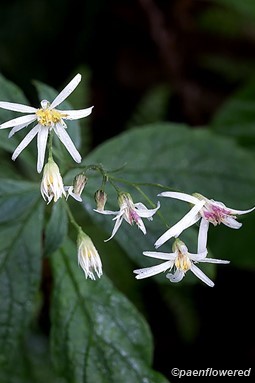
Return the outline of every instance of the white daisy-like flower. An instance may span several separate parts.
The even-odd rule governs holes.
[[[215,226],[221,223],[233,229],[239,229],[243,224],[237,221],[236,222],[237,215],[245,214],[253,211],[255,207],[247,210],[237,210],[227,207],[221,202],[216,201],[207,198],[197,193],[190,195],[185,193],[175,192],[161,192],[158,196],[168,197],[178,199],[190,203],[194,205],[188,213],[183,218],[164,233],[155,243],[155,247],[158,248],[168,240],[173,237],[177,237],[187,228],[194,224],[201,219],[198,241],[198,252],[206,250],[207,234],[210,222]]]
[[[144,224],[142,218],[147,218],[148,220],[152,220],[152,217],[160,207],[160,203],[158,201],[157,207],[153,209],[148,209],[144,204],[140,203],[134,203],[130,194],[128,193],[120,193],[118,197],[118,202],[121,209],[117,211],[101,210],[94,209],[97,213],[108,215],[116,215],[112,220],[116,220],[111,236],[105,241],[109,241],[115,235],[119,228],[124,218],[124,220],[131,225],[134,223],[137,224],[138,228],[146,235],[146,229]]]
[[[81,267],[85,273],[85,277],[94,280],[96,280],[95,273],[99,279],[103,273],[102,269],[102,265],[100,257],[90,237],[81,230],[80,229],[77,240],[78,254],[78,263]]]
[[[41,183],[41,194],[45,201],[48,200],[48,204],[50,203],[53,198],[55,203],[58,199],[62,197],[62,195],[66,196],[66,194],[64,188],[63,182],[59,169],[57,165],[54,161],[53,159],[49,159],[47,163],[46,163],[44,167],[42,180]]]
[[[24,138],[17,147],[12,155],[12,159],[15,160],[22,151],[31,141],[37,134],[37,146],[38,150],[37,171],[40,173],[43,167],[48,136],[49,132],[53,129],[60,140],[64,145],[72,157],[77,163],[81,163],[81,157],[70,137],[66,131],[67,126],[63,120],[71,120],[83,118],[91,114],[93,107],[79,110],[60,110],[55,108],[65,100],[74,90],[81,81],[81,75],[77,74],[51,103],[46,100],[41,100],[41,107],[39,109],[21,104],[2,101],[0,101],[0,107],[8,110],[25,113],[29,113],[24,116],[18,117],[8,121],[0,125],[0,129],[13,128],[10,132],[9,137],[36,121],[36,124]]]
[[[174,267],[174,273],[169,273],[165,276],[172,282],[178,282],[182,280],[188,270],[190,270],[201,280],[209,286],[213,288],[214,283],[194,264],[200,262],[206,263],[225,264],[229,263],[229,261],[210,258],[206,258],[207,250],[197,254],[189,253],[187,248],[185,244],[180,240],[176,239],[173,245],[173,253],[153,252],[143,252],[144,255],[166,261],[161,264],[150,267],[134,270],[137,279],[141,279],[149,277],[168,270],[171,271]]]

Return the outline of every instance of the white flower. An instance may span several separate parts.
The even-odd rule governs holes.
[[[85,274],[85,277],[93,280],[97,279],[94,274],[95,272],[99,279],[103,273],[102,270],[102,265],[100,257],[90,237],[81,230],[80,229],[77,240],[78,254],[78,263],[82,268]]]
[[[174,198],[188,202],[194,205],[188,213],[177,223],[165,232],[155,243],[155,247],[157,248],[173,237],[177,237],[186,229],[201,219],[198,240],[198,252],[204,251],[206,247],[207,235],[210,222],[215,226],[221,223],[233,229],[239,229],[242,225],[241,223],[236,221],[237,215],[245,214],[250,212],[255,209],[255,207],[248,210],[237,210],[227,207],[221,202],[215,201],[211,199],[208,199],[200,194],[196,193],[192,195],[176,192],[164,192],[158,195],[160,196]]]
[[[49,160],[44,167],[43,173],[43,177],[41,183],[41,193],[44,200],[48,199],[48,204],[50,203],[53,198],[54,198],[54,202],[55,202],[64,195],[65,196],[66,194],[64,188],[63,181],[58,167],[56,163],[51,159],[49,159]]]
[[[148,209],[144,204],[140,203],[133,203],[132,198],[129,193],[120,193],[118,197],[118,202],[121,210],[117,211],[101,210],[94,209],[96,212],[107,215],[116,215],[112,220],[116,220],[111,236],[105,241],[107,241],[113,238],[120,226],[124,218],[124,220],[131,225],[134,223],[136,223],[139,229],[146,235],[146,229],[144,224],[141,218],[146,218],[152,221],[152,217],[160,207],[159,201],[155,209]]]
[[[199,262],[208,263],[217,263],[226,264],[230,261],[208,258],[206,258],[207,250],[200,253],[196,254],[189,253],[187,248],[185,244],[180,240],[176,239],[173,245],[173,253],[151,252],[143,252],[145,256],[153,257],[158,259],[167,260],[161,264],[154,266],[136,270],[133,272],[137,274],[136,278],[141,279],[149,277],[165,271],[175,269],[174,273],[169,273],[165,276],[172,282],[178,282],[182,280],[188,270],[190,270],[200,279],[209,286],[213,288],[214,284],[195,264]]]
[[[10,137],[18,131],[26,127],[30,124],[36,121],[37,123],[24,138],[20,143],[12,155],[12,159],[15,160],[22,151],[31,141],[37,135],[38,158],[37,163],[37,171],[40,173],[43,167],[46,147],[49,131],[53,129],[60,140],[64,145],[72,157],[77,163],[81,162],[81,157],[70,137],[66,131],[67,126],[63,120],[70,120],[79,119],[88,116],[91,112],[93,107],[80,110],[59,110],[55,108],[65,100],[75,89],[81,80],[81,75],[77,74],[70,82],[51,103],[46,100],[41,100],[41,107],[39,109],[21,104],[1,101],[0,106],[1,108],[18,112],[29,113],[24,116],[15,118],[0,125],[0,129],[13,128],[10,132],[9,137]]]

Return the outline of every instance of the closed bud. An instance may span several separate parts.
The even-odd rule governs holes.
[[[103,190],[99,189],[100,190],[97,190],[94,196],[97,206],[97,210],[100,211],[104,211],[104,209],[107,199],[107,195]]]

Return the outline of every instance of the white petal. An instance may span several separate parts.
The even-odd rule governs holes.
[[[139,216],[143,218],[147,218],[150,219],[156,212],[160,207],[160,203],[158,201],[157,206],[157,207],[153,209],[148,209],[144,204],[140,203],[135,203],[134,206],[136,207],[136,211]]]
[[[27,125],[31,123],[37,119],[37,118],[34,114],[32,115],[27,115],[16,118],[15,118],[4,123],[0,125],[0,129],[3,129],[13,127],[18,125],[25,124]]]
[[[86,117],[91,114],[93,107],[93,106],[88,108],[79,110],[59,110],[58,108],[58,112],[65,115],[63,118],[63,119],[72,120],[78,119]]]
[[[233,229],[239,229],[242,225],[242,223],[238,222],[234,217],[228,216],[226,217],[222,220],[222,223],[228,227],[232,228]]]
[[[134,270],[133,272],[137,274],[136,279],[141,279],[156,275],[157,274],[165,271],[168,269],[172,268],[173,264],[173,262],[172,261],[168,261],[161,264],[154,266],[151,267]]]
[[[3,102],[0,102],[0,106],[1,108],[13,111],[28,113],[34,113],[38,110],[36,108],[29,106],[21,104],[15,103],[5,102],[1,101]]]
[[[206,251],[207,245],[207,237],[209,225],[209,221],[208,221],[203,218],[202,217],[200,224],[198,236],[198,241],[197,252],[200,253]]]
[[[253,208],[246,210],[237,210],[227,207],[225,208],[230,211],[230,214],[237,215],[235,214],[240,215],[245,214],[250,212],[254,210],[255,208],[254,206]]]
[[[68,84],[58,95],[53,101],[50,106],[50,109],[54,109],[56,107],[66,99],[74,90],[77,86],[81,80],[81,75],[79,74],[77,74]]]
[[[20,143],[14,152],[12,156],[12,160],[15,160],[22,151],[32,140],[35,137],[39,130],[39,124],[38,124],[33,128],[31,130],[24,138]]]
[[[23,124],[16,126],[14,128],[13,127],[9,133],[8,138],[11,138],[14,134],[27,126],[27,123],[23,123]]]
[[[212,287],[214,286],[214,283],[195,265],[193,263],[191,266],[191,271],[201,280],[209,286]]]
[[[207,249],[203,252],[197,253],[198,254],[188,253],[188,257],[192,260],[195,261],[199,261],[199,262],[204,260],[208,252]]]
[[[175,237],[179,236],[182,232],[184,230],[189,227],[195,223],[200,219],[200,215],[198,215],[198,213],[201,209],[205,202],[206,201],[199,201],[181,220],[169,229],[155,242],[154,246],[157,248],[163,244],[168,240],[173,237]]]
[[[200,259],[199,262],[209,263],[218,264],[227,264],[231,262],[227,260],[223,260],[211,258],[202,258],[204,259]]]
[[[146,251],[142,253],[146,256],[147,256],[159,259],[166,260],[171,260],[171,261],[175,260],[176,256],[176,253],[171,253],[155,252],[148,252]]]
[[[103,241],[106,242],[113,238],[114,236],[118,230],[121,224],[123,219],[123,215],[120,215],[116,217],[117,219],[112,232],[111,236],[106,240]]]
[[[141,231],[142,231],[145,236],[146,232],[146,228],[141,218],[139,219],[138,219],[136,223],[137,223],[137,225]]]
[[[38,133],[37,140],[38,157],[37,160],[37,172],[40,173],[43,167],[44,163],[45,154],[48,136],[49,130],[47,127],[41,126],[40,125],[40,129]]]
[[[177,192],[163,192],[159,194],[158,195],[158,196],[174,198],[177,199],[191,203],[195,205],[196,204],[200,201],[199,199],[191,195],[185,193]]]
[[[120,213],[120,211],[114,211],[106,210],[100,211],[102,210],[93,209],[94,211],[100,213],[100,214],[111,215],[119,215]]]
[[[63,126],[59,123],[58,123],[54,125],[54,130],[57,135],[68,151],[74,160],[78,163],[82,162],[81,161],[81,157],[78,151],[75,146],[70,137]]]
[[[176,283],[180,282],[183,278],[185,274],[182,270],[179,270],[177,269],[174,274],[170,273],[169,273],[165,276],[172,282]]]

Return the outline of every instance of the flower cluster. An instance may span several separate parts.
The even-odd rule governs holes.
[[[23,116],[17,117],[1,124],[0,129],[12,128],[9,134],[9,138],[22,129],[27,128],[30,124],[36,123],[21,141],[11,157],[14,161],[36,135],[38,152],[37,159],[37,172],[39,173],[43,170],[41,185],[41,193],[44,200],[49,204],[52,200],[56,202],[63,197],[66,201],[70,195],[78,202],[82,202],[81,194],[87,182],[87,177],[84,170],[75,176],[72,185],[65,186],[58,166],[53,157],[53,134],[57,136],[63,144],[75,162],[81,163],[81,156],[67,132],[67,126],[65,121],[83,118],[90,115],[93,107],[79,110],[64,110],[56,109],[74,90],[81,81],[81,75],[77,74],[58,95],[51,103],[46,100],[42,100],[40,109],[20,104],[0,101],[0,108],[16,112],[27,113]],[[166,277],[172,282],[180,282],[189,270],[196,276],[210,287],[215,285],[197,266],[198,263],[207,263],[226,264],[230,261],[211,258],[207,258],[207,239],[210,223],[215,226],[222,223],[230,228],[239,229],[242,224],[236,220],[238,215],[249,213],[255,208],[242,211],[226,207],[223,203],[209,199],[198,193],[191,195],[185,193],[168,191],[158,194],[159,197],[166,197],[184,201],[192,205],[190,211],[174,225],[159,237],[154,244],[156,249],[175,237],[172,247],[172,252],[143,251],[145,256],[163,260],[164,262],[155,266],[134,270],[137,279],[142,279],[168,270]],[[111,179],[111,183],[116,190],[119,209],[115,211],[105,209],[107,195],[104,189],[105,184],[109,179],[109,174],[99,165],[91,165],[91,169],[100,171],[102,178],[102,186],[95,193],[96,208],[94,211],[103,215],[113,215],[114,226],[110,237],[104,241],[108,241],[115,236],[124,220],[130,225],[136,224],[143,234],[147,233],[143,218],[151,221],[160,208],[160,203],[154,204],[150,201],[152,208],[148,208],[141,202],[134,202],[130,193],[119,190]],[[68,206],[67,210],[71,222],[78,231],[77,241],[78,255],[78,262],[85,274],[86,278],[94,279],[102,277],[102,265],[100,257],[90,237],[82,231],[81,227],[77,224]],[[190,253],[187,247],[179,237],[183,231],[198,222],[200,221],[197,244],[197,253]],[[48,162],[44,165],[47,143],[48,145]],[[88,170],[89,166],[82,168]]]
[[[237,215],[245,214],[251,212],[255,207],[248,210],[237,210],[227,207],[221,202],[211,200],[197,193],[190,195],[185,193],[173,192],[163,192],[158,196],[173,198],[187,202],[194,205],[188,213],[178,222],[166,231],[154,244],[156,248],[158,248],[173,237],[177,238],[172,246],[173,253],[151,252],[143,252],[144,255],[168,261],[158,265],[133,271],[137,274],[136,278],[140,279],[155,275],[163,271],[174,269],[174,273],[167,274],[166,277],[172,282],[178,282],[182,280],[188,270],[190,270],[200,279],[209,286],[213,288],[214,284],[195,264],[200,262],[207,263],[229,263],[229,261],[211,258],[207,258],[207,237],[210,222],[215,226],[222,223],[231,228],[238,229],[243,225],[240,222],[236,221]],[[197,254],[193,254],[189,253],[187,247],[178,237],[183,231],[200,220],[200,224],[198,236]]]

